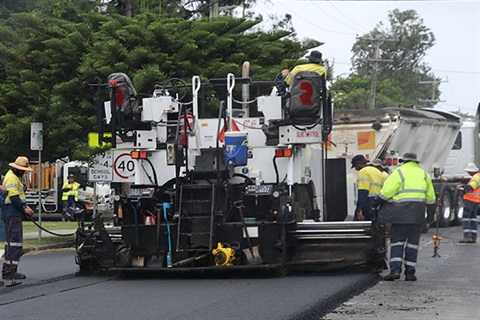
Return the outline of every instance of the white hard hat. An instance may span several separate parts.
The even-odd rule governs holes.
[[[479,168],[473,163],[467,163],[467,164],[464,170],[467,172],[478,172],[479,170]]]

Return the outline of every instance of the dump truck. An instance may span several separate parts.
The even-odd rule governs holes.
[[[467,163],[474,163],[478,166],[480,163],[480,131],[479,127],[480,121],[480,103],[474,117],[465,118],[457,135],[454,143],[444,165],[441,176],[438,182],[443,187],[442,192],[441,199],[443,203],[439,222],[441,226],[457,225],[461,224],[461,220],[463,215],[463,193],[455,189],[455,185],[467,183],[471,177],[464,170]]]
[[[363,154],[368,160],[381,159],[390,173],[398,166],[400,157],[407,152],[412,152],[416,153],[422,168],[431,176],[437,196],[437,214],[439,225],[444,226],[458,224],[463,206],[453,207],[453,199],[460,199],[461,195],[455,190],[455,186],[463,179],[455,179],[452,175],[445,174],[452,169],[453,162],[450,158],[454,149],[460,145],[459,137],[470,125],[465,124],[459,116],[455,114],[430,108],[386,108],[373,110],[367,109],[336,111],[332,132],[329,138],[327,159],[344,159],[348,162],[357,154]],[[356,171],[348,167],[346,175],[347,183],[347,195],[336,191],[332,194],[337,197],[343,196],[336,202],[347,202],[349,215],[346,219],[352,218],[356,202]],[[469,136],[468,141],[473,142],[473,135]],[[460,165],[463,172],[465,161]]]
[[[300,72],[295,75],[290,91],[285,91],[279,81],[268,83],[265,89],[249,90],[261,93],[249,101],[235,99],[242,87],[266,86],[265,81],[256,82],[248,78],[237,78],[232,74],[202,83],[199,76],[194,76],[190,85],[174,77],[156,88],[151,96],[138,99],[127,74],[110,75],[108,84],[98,84],[99,89],[108,86],[110,98],[99,110],[98,137],[111,144],[111,150],[129,152],[136,169],[130,193],[117,196],[116,225],[108,228],[99,216],[89,225],[82,225],[76,236],[76,261],[82,273],[105,270],[174,272],[260,270],[274,271],[280,274],[303,269],[319,271],[350,267],[358,267],[377,272],[385,268],[385,227],[376,221],[346,221],[347,209],[346,200],[338,204],[331,191],[346,186],[346,160],[327,159],[326,144],[333,124],[333,107],[323,77],[306,72]],[[256,103],[249,108],[255,116],[245,113],[245,105]]]

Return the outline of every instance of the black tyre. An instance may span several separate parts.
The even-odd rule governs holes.
[[[439,209],[439,213],[438,218],[439,227],[448,227],[450,224],[451,219],[452,215],[453,202],[451,193],[446,189],[444,189],[441,196],[441,205]]]
[[[452,226],[457,226],[462,225],[462,220],[464,209],[463,194],[461,193],[457,193],[455,197],[455,202],[454,217],[450,224]]]
[[[430,227],[431,226],[427,223],[424,223],[422,230],[423,235],[424,234],[427,233]]]

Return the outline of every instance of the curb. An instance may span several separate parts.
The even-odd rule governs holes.
[[[73,240],[65,242],[63,242],[51,245],[47,245],[34,247],[23,248],[22,252],[22,256],[29,253],[38,253],[42,251],[60,249],[70,248],[74,248],[75,244]],[[4,248],[0,249],[0,261],[4,260]]]
[[[71,241],[62,242],[50,245],[39,246],[35,247],[24,248],[23,250],[23,254],[29,253],[32,252],[36,252],[54,249],[72,248],[76,245],[75,244],[73,240],[69,240]]]

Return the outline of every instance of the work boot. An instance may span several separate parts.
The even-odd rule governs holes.
[[[413,274],[407,274],[405,277],[405,281],[416,281],[417,279],[417,277]]]
[[[0,281],[0,286],[3,286],[4,284],[4,282],[2,281]]]
[[[464,238],[460,240],[459,243],[474,243],[477,241],[475,241],[471,238]]]
[[[1,277],[5,280],[15,280],[26,279],[26,275],[21,273],[12,273],[8,274],[5,274]]]
[[[400,273],[396,272],[391,272],[391,273],[383,278],[386,281],[393,281],[397,279],[400,279]]]
[[[15,273],[16,272],[16,268],[14,271],[13,265],[12,265],[5,263],[3,264],[2,273],[2,278],[5,279],[4,277],[9,274]]]

